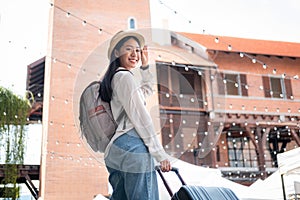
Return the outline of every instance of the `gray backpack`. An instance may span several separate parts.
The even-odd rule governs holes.
[[[99,91],[101,82],[99,81],[94,81],[85,88],[81,95],[80,100],[79,117],[82,139],[84,139],[92,149],[94,151],[103,153],[114,134],[119,124],[115,121],[111,110],[110,103],[103,101],[100,97]],[[126,111],[123,111],[121,115],[118,117],[117,121],[119,121]],[[124,70],[118,70],[116,73],[119,71],[126,71]]]

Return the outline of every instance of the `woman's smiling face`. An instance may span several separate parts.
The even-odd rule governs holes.
[[[138,43],[135,39],[131,38],[125,42],[124,43],[119,50],[115,50],[115,55],[120,58],[121,67],[123,67],[129,70],[135,68],[141,58],[141,49]]]

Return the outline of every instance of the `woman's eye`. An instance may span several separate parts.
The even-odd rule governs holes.
[[[129,47],[128,48],[127,46],[126,51],[133,51],[133,48]]]
[[[137,48],[136,49],[131,47],[127,47],[125,49],[127,52],[131,52],[135,51],[136,53],[140,53],[141,51],[141,49]]]

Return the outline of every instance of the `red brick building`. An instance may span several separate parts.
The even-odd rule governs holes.
[[[77,111],[78,97],[83,88],[91,81],[100,77],[107,64],[106,53],[107,42],[113,34],[122,29],[135,28],[140,30],[145,34],[150,48],[154,50],[151,59],[152,68],[157,80],[157,93],[152,97],[150,107],[156,117],[156,127],[161,130],[162,143],[170,154],[183,160],[199,165],[220,168],[227,178],[249,185],[259,177],[266,177],[276,169],[276,153],[291,149],[300,145],[299,133],[300,95],[298,75],[300,71],[300,44],[270,41],[265,41],[184,33],[175,33],[162,30],[151,32],[151,19],[149,1],[106,1],[54,1],[50,12],[48,52],[44,60],[42,107],[37,106],[37,111],[42,111],[43,135],[39,193],[44,200],[61,199],[92,199],[97,193],[108,194],[107,172],[101,159],[96,159],[81,141],[79,132]],[[34,81],[28,83],[28,88],[34,85]]]
[[[200,55],[192,41],[202,45],[206,50],[206,54],[209,60],[215,62],[215,68],[208,68],[204,66],[194,66],[182,63],[169,64],[186,78],[192,87],[192,92],[180,90],[181,86],[176,79],[164,78],[171,75],[166,70],[158,67],[158,80],[170,80],[168,84],[176,88],[178,84],[177,99],[180,99],[180,94],[189,98],[189,94],[193,96],[195,91],[199,104],[200,118],[199,122],[203,122],[194,133],[194,138],[187,151],[183,148],[186,141],[185,137],[180,138],[170,151],[177,153],[182,154],[181,158],[191,163],[220,168],[225,176],[234,181],[249,185],[258,178],[264,178],[271,174],[277,167],[277,161],[276,154],[299,146],[299,117],[300,111],[299,92],[298,88],[300,83],[298,79],[299,69],[299,44],[293,43],[255,40],[184,33],[179,36],[173,36],[173,44],[180,46],[188,47],[192,53]],[[182,134],[184,129],[195,127],[195,123],[185,124],[181,122],[193,113],[176,115],[174,111],[174,102],[176,102],[176,94],[169,98],[160,93],[160,103],[164,109],[168,111],[167,118],[176,118],[177,123],[169,123],[164,126],[163,142],[169,141],[172,136],[172,130],[178,131]],[[162,93],[170,93],[161,89]],[[171,133],[170,138],[165,132]],[[208,154],[207,149],[211,150]]]

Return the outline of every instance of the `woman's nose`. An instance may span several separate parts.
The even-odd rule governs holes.
[[[139,53],[135,50],[137,49],[133,49],[131,53],[132,56],[137,56],[138,54]]]

